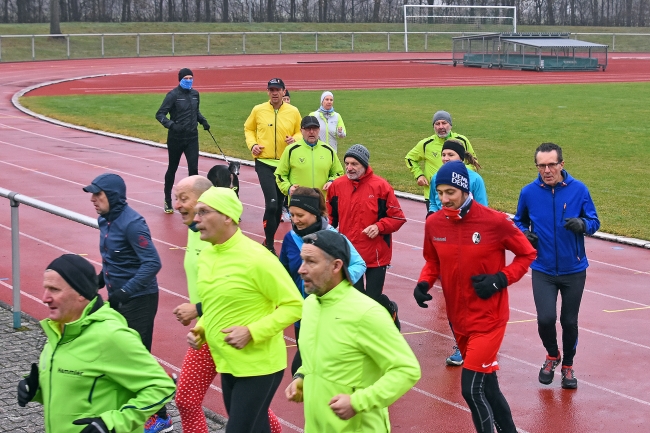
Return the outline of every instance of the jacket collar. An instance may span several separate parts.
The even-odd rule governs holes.
[[[220,252],[226,252],[242,241],[245,237],[239,227],[236,232],[228,240],[221,244],[216,244],[211,247],[216,251]]]
[[[319,297],[316,297],[319,303],[323,307],[335,305],[336,304],[347,297],[351,290],[356,290],[346,278],[343,281],[324,295]]]
[[[561,173],[562,173],[563,177],[563,181],[557,183],[556,185],[552,186],[545,184],[543,181],[541,174],[538,174],[537,182],[538,186],[542,187],[543,188],[552,188],[565,187],[569,184],[573,182],[573,178],[567,171],[563,169]]]
[[[89,317],[98,311],[104,304],[103,300],[100,295],[97,295],[85,308],[80,318],[75,321],[65,324],[63,332],[61,331],[58,323],[50,319],[45,319],[40,323],[49,339],[55,335],[61,343],[66,343],[73,340],[78,337],[87,326],[92,322],[95,317]]]

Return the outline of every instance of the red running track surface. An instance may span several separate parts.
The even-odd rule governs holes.
[[[174,318],[170,310],[185,300],[186,292],[182,263],[186,230],[177,214],[167,215],[162,212],[162,181],[166,164],[165,150],[60,127],[26,116],[11,106],[10,97],[18,90],[41,82],[102,73],[130,73],[128,84],[142,83],[162,92],[176,84],[174,77],[179,67],[205,68],[224,80],[214,90],[262,90],[268,77],[282,76],[297,89],[384,87],[434,85],[418,77],[444,77],[444,85],[570,82],[603,81],[650,81],[649,59],[611,59],[606,73],[542,73],[483,70],[429,64],[422,61],[442,54],[309,55],[126,59],[0,64],[4,84],[0,101],[0,186],[94,217],[88,195],[80,189],[97,175],[110,170],[123,176],[127,183],[129,203],[147,219],[164,265],[159,275],[161,295],[152,350],[170,372],[180,367],[185,351],[185,329]],[[574,365],[580,386],[577,391],[562,390],[557,379],[550,387],[537,383],[537,373],[545,354],[536,332],[535,313],[529,275],[510,288],[511,318],[500,355],[500,383],[521,432],[645,432],[650,421],[650,374],[647,361],[650,350],[650,335],[644,331],[650,318],[649,267],[650,251],[588,238],[587,246],[590,265],[580,318],[580,344]],[[422,365],[423,379],[390,408],[393,432],[473,432],[472,420],[460,393],[460,369],[443,365],[452,345],[441,293],[435,290],[432,308],[421,310],[412,299],[412,291],[423,262],[421,255],[424,208],[422,203],[400,200],[409,221],[395,236],[393,265],[387,278],[385,292],[399,303],[403,332]],[[97,265],[101,260],[97,249],[98,231],[20,205],[22,298],[22,310],[40,319],[47,313],[40,301],[43,268],[63,251],[83,254]],[[244,213],[241,227],[248,236],[261,241],[262,196],[253,169],[243,166],[240,178]],[[0,300],[11,303],[10,217],[8,200],[0,200]],[[283,390],[289,379],[287,374],[272,405],[287,431],[299,431],[303,424],[302,406],[284,401]],[[68,83],[66,92],[88,89],[112,93],[126,81],[116,76]],[[217,380],[204,405],[220,413],[225,414]],[[323,61],[358,60],[366,59],[363,69],[353,62],[336,63],[336,77],[323,79]],[[216,161],[200,158],[200,171],[204,174]],[[290,226],[284,222],[275,239],[280,239]],[[287,344],[291,347],[292,329],[286,330]],[[181,166],[177,179],[188,172]],[[288,347],[290,359],[296,349]]]

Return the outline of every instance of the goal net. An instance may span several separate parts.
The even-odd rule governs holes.
[[[404,27],[406,50],[408,52],[408,33],[435,33],[440,32],[472,34],[502,32],[516,32],[516,6],[464,6],[442,5],[408,5],[404,4]]]

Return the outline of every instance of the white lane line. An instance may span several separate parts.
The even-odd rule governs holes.
[[[622,266],[609,263],[596,260],[592,259],[588,259],[589,261],[590,262],[597,263],[608,266],[614,267],[620,269],[631,271],[637,274],[643,274],[650,275],[650,272],[646,271],[642,271]]]

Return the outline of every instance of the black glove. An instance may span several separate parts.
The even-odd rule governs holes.
[[[175,133],[178,133],[182,131],[182,128],[174,122],[172,122],[169,127],[169,130]]]
[[[471,276],[472,284],[478,296],[482,299],[488,299],[500,290],[506,288],[508,283],[505,275],[502,271],[495,274],[484,274]]]
[[[80,433],[109,433],[115,430],[109,430],[106,425],[100,417],[95,418],[86,418],[80,419],[73,421],[73,425],[87,425]]]
[[[202,125],[204,129],[204,130],[208,131],[210,130],[210,126],[208,122],[207,121],[207,120],[203,122]]]
[[[525,230],[523,233],[534,248],[537,249],[538,245],[538,236],[534,233],[530,232],[529,230]]]
[[[124,289],[120,289],[110,294],[109,299],[109,303],[125,304],[130,300],[130,296]]]
[[[97,275],[98,283],[98,288],[100,289],[104,287],[105,287],[105,283],[104,276],[103,272],[99,271],[101,272]]]
[[[31,369],[30,374],[19,382],[17,392],[17,398],[19,406],[25,407],[27,403],[31,401],[34,397],[39,387],[39,372],[37,363],[31,363]]]
[[[581,234],[585,233],[586,229],[586,224],[582,218],[565,218],[565,223],[563,227],[577,234]]]
[[[429,288],[429,284],[425,281],[419,281],[416,286],[413,294],[416,301],[418,305],[422,308],[428,308],[428,305],[424,302],[432,300],[432,296],[428,292]]]

